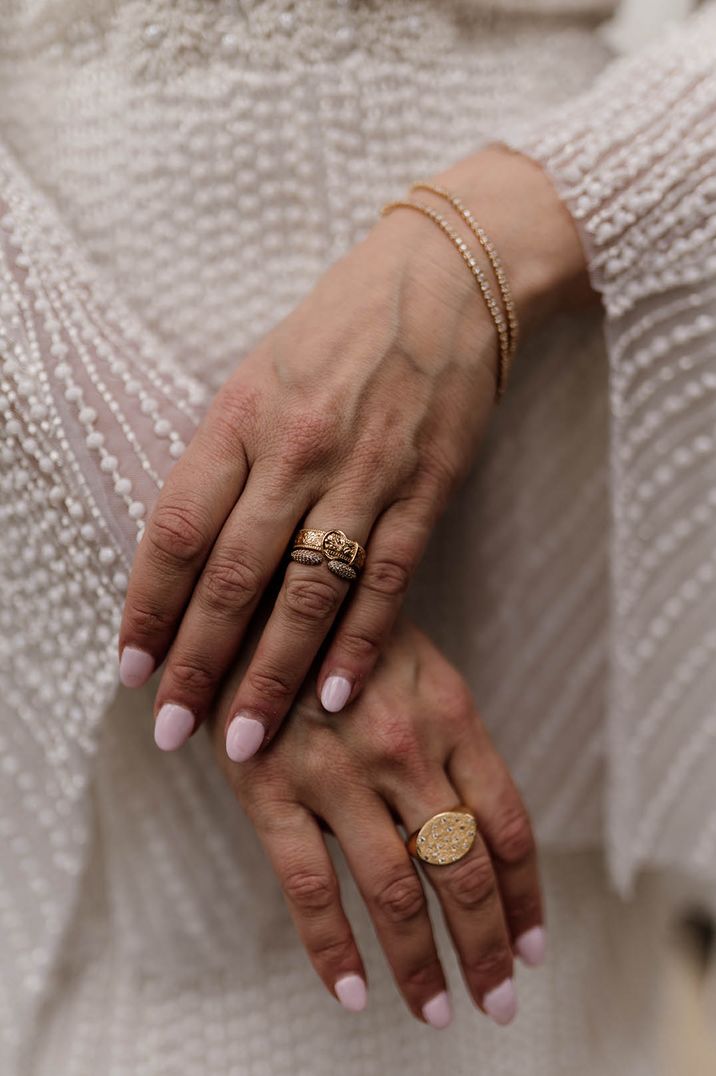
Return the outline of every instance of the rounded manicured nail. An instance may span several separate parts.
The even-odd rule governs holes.
[[[226,749],[228,757],[234,762],[244,762],[253,756],[262,744],[265,735],[263,723],[242,713],[238,713],[232,720],[228,728],[226,736]]]
[[[183,745],[189,737],[195,726],[195,719],[190,710],[177,704],[167,703],[162,706],[155,721],[154,734],[155,743],[162,751],[174,751]]]
[[[537,926],[527,931],[517,938],[515,942],[515,951],[525,964],[531,967],[537,967],[544,963],[546,952],[546,932],[542,926]]]
[[[337,675],[333,675],[328,677],[323,686],[321,693],[321,703],[324,709],[332,713],[336,713],[343,709],[350,696],[352,688],[352,684],[347,678]]]
[[[125,646],[121,654],[119,666],[119,676],[121,684],[128,688],[138,688],[142,686],[148,681],[154,670],[155,664],[153,657],[148,653],[138,648],[130,646]]]
[[[453,1016],[451,1004],[447,992],[443,991],[427,1002],[422,1008],[422,1014],[427,1023],[434,1028],[441,1030],[448,1027],[452,1021]]]
[[[334,987],[337,998],[346,1010],[357,1013],[365,1009],[367,1002],[367,990],[365,982],[362,977],[356,974],[348,974],[337,980]]]
[[[507,979],[497,987],[487,993],[483,999],[483,1005],[486,1013],[497,1024],[503,1026],[509,1024],[514,1018],[517,1012],[517,997],[512,979]]]

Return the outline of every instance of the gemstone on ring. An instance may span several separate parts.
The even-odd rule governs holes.
[[[291,557],[294,561],[307,565],[315,566],[321,564],[324,558],[322,554],[318,552],[301,548],[292,550]]]
[[[330,570],[336,575],[348,581],[353,581],[357,578],[357,574],[354,568],[342,561],[333,559],[334,560],[328,560],[327,565]]]

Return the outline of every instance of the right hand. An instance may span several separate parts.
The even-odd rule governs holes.
[[[361,697],[338,718],[322,710],[309,683],[271,749],[238,766],[225,755],[223,722],[214,720],[212,733],[218,760],[262,841],[280,881],[293,919],[316,971],[329,991],[353,1011],[362,1007],[366,972],[341,902],[337,879],[319,823],[336,835],[372,918],[376,931],[403,996],[414,1016],[436,1027],[447,1026],[451,1013],[444,973],[436,950],[421,877],[397,828],[396,819],[410,833],[435,813],[466,802],[477,815],[478,837],[464,859],[447,866],[420,865],[438,894],[469,992],[475,1003],[498,1023],[508,1023],[514,1015],[513,954],[518,952],[528,964],[541,962],[544,936],[536,851],[527,813],[505,766],[492,745],[461,677],[421,632],[405,622],[394,630],[377,670]]]

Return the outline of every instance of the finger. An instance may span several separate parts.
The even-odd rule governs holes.
[[[258,462],[252,470],[242,496],[227,520],[199,576],[176,638],[170,650],[155,701],[155,740],[162,749],[176,749],[201,724],[209,710],[222,679],[235,660],[243,638],[263,594],[280,564],[306,505],[289,496],[277,486],[274,476]]]
[[[491,853],[499,886],[508,927],[515,952],[531,967],[543,963],[546,950],[546,939],[536,846],[528,814],[505,764],[490,745],[486,749],[468,742],[452,753],[447,769],[464,802],[469,803],[475,812],[479,829]]]
[[[182,457],[170,472],[146,527],[136,553],[130,577],[119,636],[120,678],[126,687],[141,687],[163,659],[174,637],[183,611],[199,573],[218,533],[240,494],[249,471],[242,438],[241,409],[225,391],[220,394]]]
[[[317,686],[322,706],[330,712],[338,712],[355,699],[368,679],[398,614],[410,581],[422,555],[429,533],[428,520],[402,504],[388,509],[379,520],[371,533],[366,564],[322,663]]]
[[[298,933],[314,968],[328,990],[350,1011],[357,1012],[365,1008],[367,997],[367,979],[363,963],[341,901],[338,879],[316,819],[300,805],[266,804],[263,812],[251,811],[252,819],[278,878]]]
[[[456,862],[443,865],[420,863],[438,895],[469,992],[477,1005],[498,1024],[507,1024],[515,1017],[517,1005],[513,979],[513,957],[497,880],[489,851],[479,831],[469,852]],[[460,802],[460,795],[443,772],[429,787],[405,786],[395,797],[395,806],[404,821],[409,833],[419,828],[434,814],[448,810]]]
[[[227,753],[233,761],[245,761],[274,736],[287,713],[333,623],[339,609],[349,591],[349,583],[332,573],[325,558],[321,564],[307,565],[291,561],[287,567],[284,580],[269,619],[231,705],[227,733]],[[344,521],[349,539],[364,544],[375,514],[367,506],[364,515],[352,515],[339,504],[325,499],[312,509],[303,526],[329,530],[334,520]]]
[[[451,1022],[452,1012],[444,974],[437,951],[422,883],[393,820],[384,802],[376,796],[356,811],[355,806],[331,816],[331,825],[373,920],[376,932],[398,986],[410,1009],[416,1017],[441,1030]]]

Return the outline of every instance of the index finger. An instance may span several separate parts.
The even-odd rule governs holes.
[[[240,433],[215,406],[167,479],[145,529],[132,566],[119,636],[120,680],[126,687],[135,688],[142,686],[165,657],[197,578],[218,534],[243,488],[248,474],[248,463]]]

